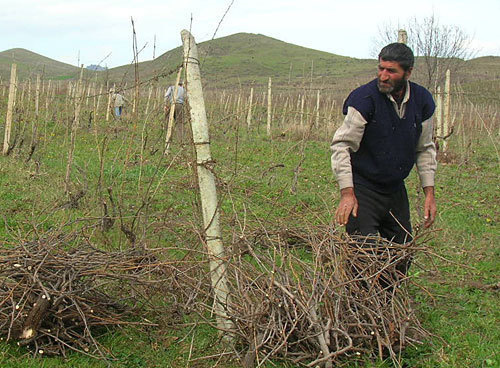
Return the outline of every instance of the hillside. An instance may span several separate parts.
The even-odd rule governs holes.
[[[0,75],[3,80],[8,80],[10,77],[11,64],[15,62],[17,65],[17,70],[18,78],[22,80],[42,72],[47,79],[62,79],[73,78],[78,75],[79,69],[75,66],[60,62],[38,54],[22,48],[15,48],[0,52]]]
[[[289,85],[297,87],[309,86],[311,82],[316,86],[336,84],[340,79],[358,77],[365,80],[373,74],[374,60],[362,60],[315,50],[291,44],[269,37],[262,35],[243,33],[238,34],[200,43],[198,47],[203,78],[206,88],[225,87],[237,87],[247,85],[266,85],[269,77],[273,77],[273,83],[277,85]],[[141,80],[146,80],[155,76],[163,76],[176,68],[182,61],[181,46],[165,53],[154,60],[139,63],[139,75]],[[109,79],[116,81],[131,82],[134,77],[134,69],[133,64],[109,69]],[[175,75],[171,74],[166,79],[173,80]]]
[[[375,75],[375,59],[356,59],[302,47],[259,34],[239,33],[232,35],[200,43],[198,47],[205,89],[228,88],[237,88],[251,85],[265,87],[270,76],[273,80],[273,86],[278,89],[299,89],[308,87],[334,89],[347,84],[351,87],[364,82]],[[24,79],[44,70],[45,79],[60,79],[73,78],[78,75],[78,68],[23,49],[11,49],[0,53],[0,75],[3,80],[8,80],[10,73],[10,65],[14,59],[18,64],[19,79]],[[182,61],[182,51],[180,46],[152,60],[140,62],[138,66],[140,81],[145,82],[153,78],[161,84],[170,84],[175,78],[175,71]],[[485,81],[496,86],[500,77],[500,57],[479,57],[468,61],[460,80],[472,86]],[[84,71],[90,75],[97,74],[102,81],[110,81],[119,85],[132,84],[135,78],[134,65],[125,65],[102,72]],[[413,78],[418,81],[418,61]]]

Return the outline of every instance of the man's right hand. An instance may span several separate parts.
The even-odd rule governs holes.
[[[341,196],[339,205],[336,211],[335,216],[337,223],[341,225],[346,225],[348,221],[350,213],[355,217],[357,217],[358,204],[357,199],[355,195],[353,187],[349,187],[341,189]]]

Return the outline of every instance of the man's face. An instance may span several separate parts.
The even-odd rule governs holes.
[[[402,68],[398,62],[394,61],[389,61],[379,60],[378,71],[378,88],[381,93],[399,93],[404,87],[411,73],[411,67],[407,72]]]

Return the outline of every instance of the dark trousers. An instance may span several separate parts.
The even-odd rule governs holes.
[[[175,103],[174,112],[174,118],[176,122],[176,123],[181,124],[183,123],[183,104],[179,103]],[[168,120],[170,112],[172,105],[168,104],[167,106],[166,104],[165,113],[166,119]]]
[[[172,133],[175,137],[175,140],[180,143],[184,143],[184,132],[185,126],[184,128],[183,104],[179,103],[175,103],[174,110],[174,124]],[[166,122],[167,124],[166,128],[168,131],[169,116],[172,105],[168,104],[165,109]]]
[[[371,235],[379,235],[384,238],[399,244],[403,244],[411,240],[411,229],[409,205],[406,188],[402,187],[398,192],[388,194],[376,192],[361,185],[355,185],[354,191],[358,201],[358,209],[357,217],[350,216],[346,229],[347,233],[351,235],[355,234],[364,236]]]
[[[358,206],[357,217],[350,216],[346,228],[347,233],[352,236],[375,236],[379,235],[384,238],[395,243],[403,244],[412,240],[409,204],[406,188],[403,186],[398,192],[387,194],[374,191],[361,185],[355,185],[354,191],[358,201]],[[397,265],[397,269],[404,274],[406,274],[410,265],[409,259]]]

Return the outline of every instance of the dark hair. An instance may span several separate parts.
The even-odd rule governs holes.
[[[378,56],[379,60],[388,61],[393,61],[398,62],[403,69],[407,72],[414,64],[414,55],[411,49],[406,45],[402,43],[392,43],[382,48]]]

